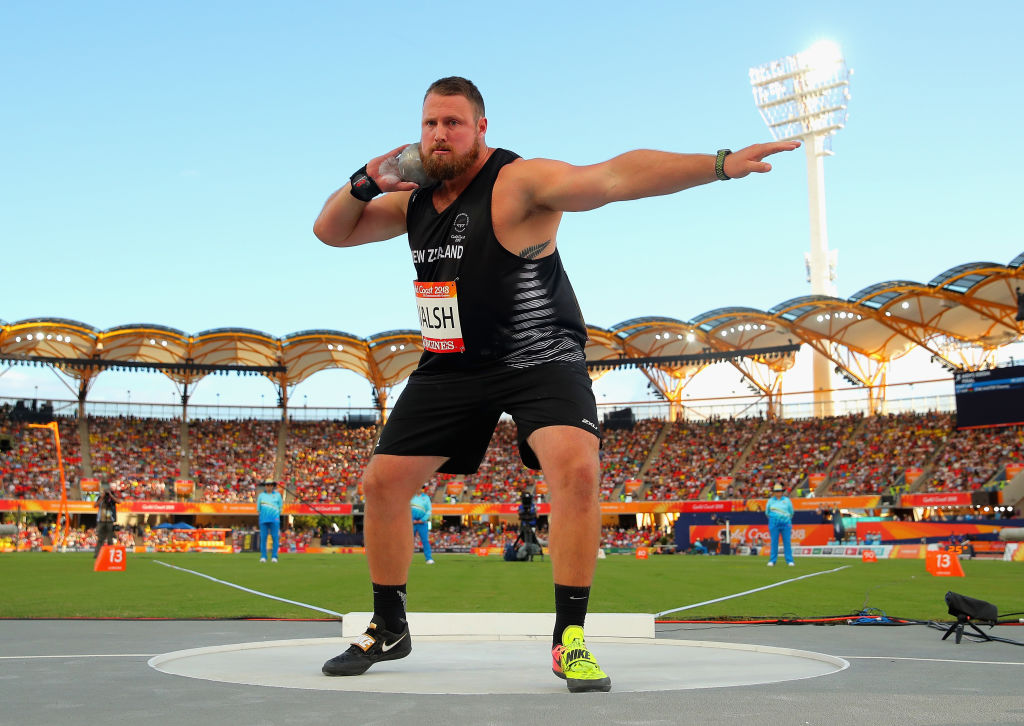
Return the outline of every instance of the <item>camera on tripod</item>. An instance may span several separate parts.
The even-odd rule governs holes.
[[[521,502],[517,512],[519,519],[519,530],[516,540],[506,548],[505,560],[514,561],[533,561],[534,557],[539,556],[543,559],[543,550],[536,534],[537,510],[531,493],[523,492],[521,496]]]

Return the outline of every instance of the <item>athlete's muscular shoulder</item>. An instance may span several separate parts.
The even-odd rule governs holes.
[[[514,254],[534,258],[547,256],[554,252],[558,227],[562,213],[537,202],[537,179],[550,169],[549,165],[561,163],[538,159],[530,160],[518,159],[502,167],[494,184],[491,207],[492,223],[497,238],[502,246]]]

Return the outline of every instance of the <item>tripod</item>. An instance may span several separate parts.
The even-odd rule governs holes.
[[[992,641],[993,639],[987,635],[971,621],[970,617],[962,614],[957,614],[957,621],[951,624],[946,630],[941,640],[946,640],[949,636],[955,632],[955,643],[960,645],[964,632],[964,627],[967,626],[974,630],[983,639],[987,641]]]
[[[527,521],[521,521],[518,535],[512,546],[518,551],[520,541],[525,549],[526,559],[532,562],[535,556],[539,556],[543,560],[543,551],[538,541],[534,527]]]

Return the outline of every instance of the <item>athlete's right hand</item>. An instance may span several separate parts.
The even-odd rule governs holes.
[[[405,191],[411,191],[419,188],[417,184],[402,180],[399,172],[398,161],[399,154],[403,151],[408,144],[404,144],[383,155],[375,158],[367,163],[367,174],[373,178],[382,192]]]

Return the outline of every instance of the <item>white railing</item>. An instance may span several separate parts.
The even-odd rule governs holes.
[[[699,404],[692,405],[682,404],[681,418],[696,422],[718,418],[753,418],[767,416],[768,406],[764,398],[752,398],[746,399],[724,399],[719,403],[712,399],[706,399]],[[955,411],[955,397],[951,395],[934,395],[883,401],[879,414],[924,413],[935,411]],[[636,420],[648,418],[669,419],[670,405],[665,401],[642,402],[600,404],[598,408],[602,418],[613,410],[631,409]],[[870,403],[862,398],[832,401],[832,415],[839,416],[854,414],[869,415]],[[780,404],[780,417],[787,419],[809,418],[814,414],[816,405],[812,400]]]
[[[85,405],[86,415],[102,417],[125,417],[180,420],[182,409],[181,404],[169,403],[87,401]],[[242,419],[281,420],[282,409],[274,406],[203,405],[189,405],[188,410],[188,420],[238,420]],[[288,414],[290,420],[354,420],[362,423],[367,421],[376,422],[380,415],[376,409],[368,407],[302,407],[289,407]],[[52,404],[55,415],[65,417],[77,417],[78,402],[74,400],[53,400],[45,402]],[[26,401],[31,411],[31,400],[6,397],[0,397],[0,408],[7,406],[13,407],[18,400]]]
[[[700,421],[716,418],[752,418],[765,416],[768,410],[767,403],[763,398],[704,399],[698,404],[681,406],[681,415],[685,420]],[[127,416],[138,418],[181,419],[181,405],[172,404],[129,402],[86,401],[86,415],[106,417]],[[273,406],[195,405],[188,407],[188,420],[235,420],[240,419],[281,420],[283,410]],[[288,419],[298,421],[321,420],[337,420],[376,421],[380,415],[375,408],[339,407],[301,407],[288,408]],[[951,394],[884,400],[880,414],[939,411],[955,411],[955,397]],[[635,402],[598,404],[601,417],[614,410],[630,408],[636,420],[651,418],[666,420],[670,414],[670,405],[664,401],[639,401]],[[869,402],[864,399],[835,400],[832,404],[832,415],[869,414]],[[806,418],[813,415],[816,406],[811,400],[781,404],[781,417],[789,419]],[[79,403],[73,400],[52,400],[54,411],[57,416],[76,417]],[[0,396],[0,407],[13,405],[20,399]]]

